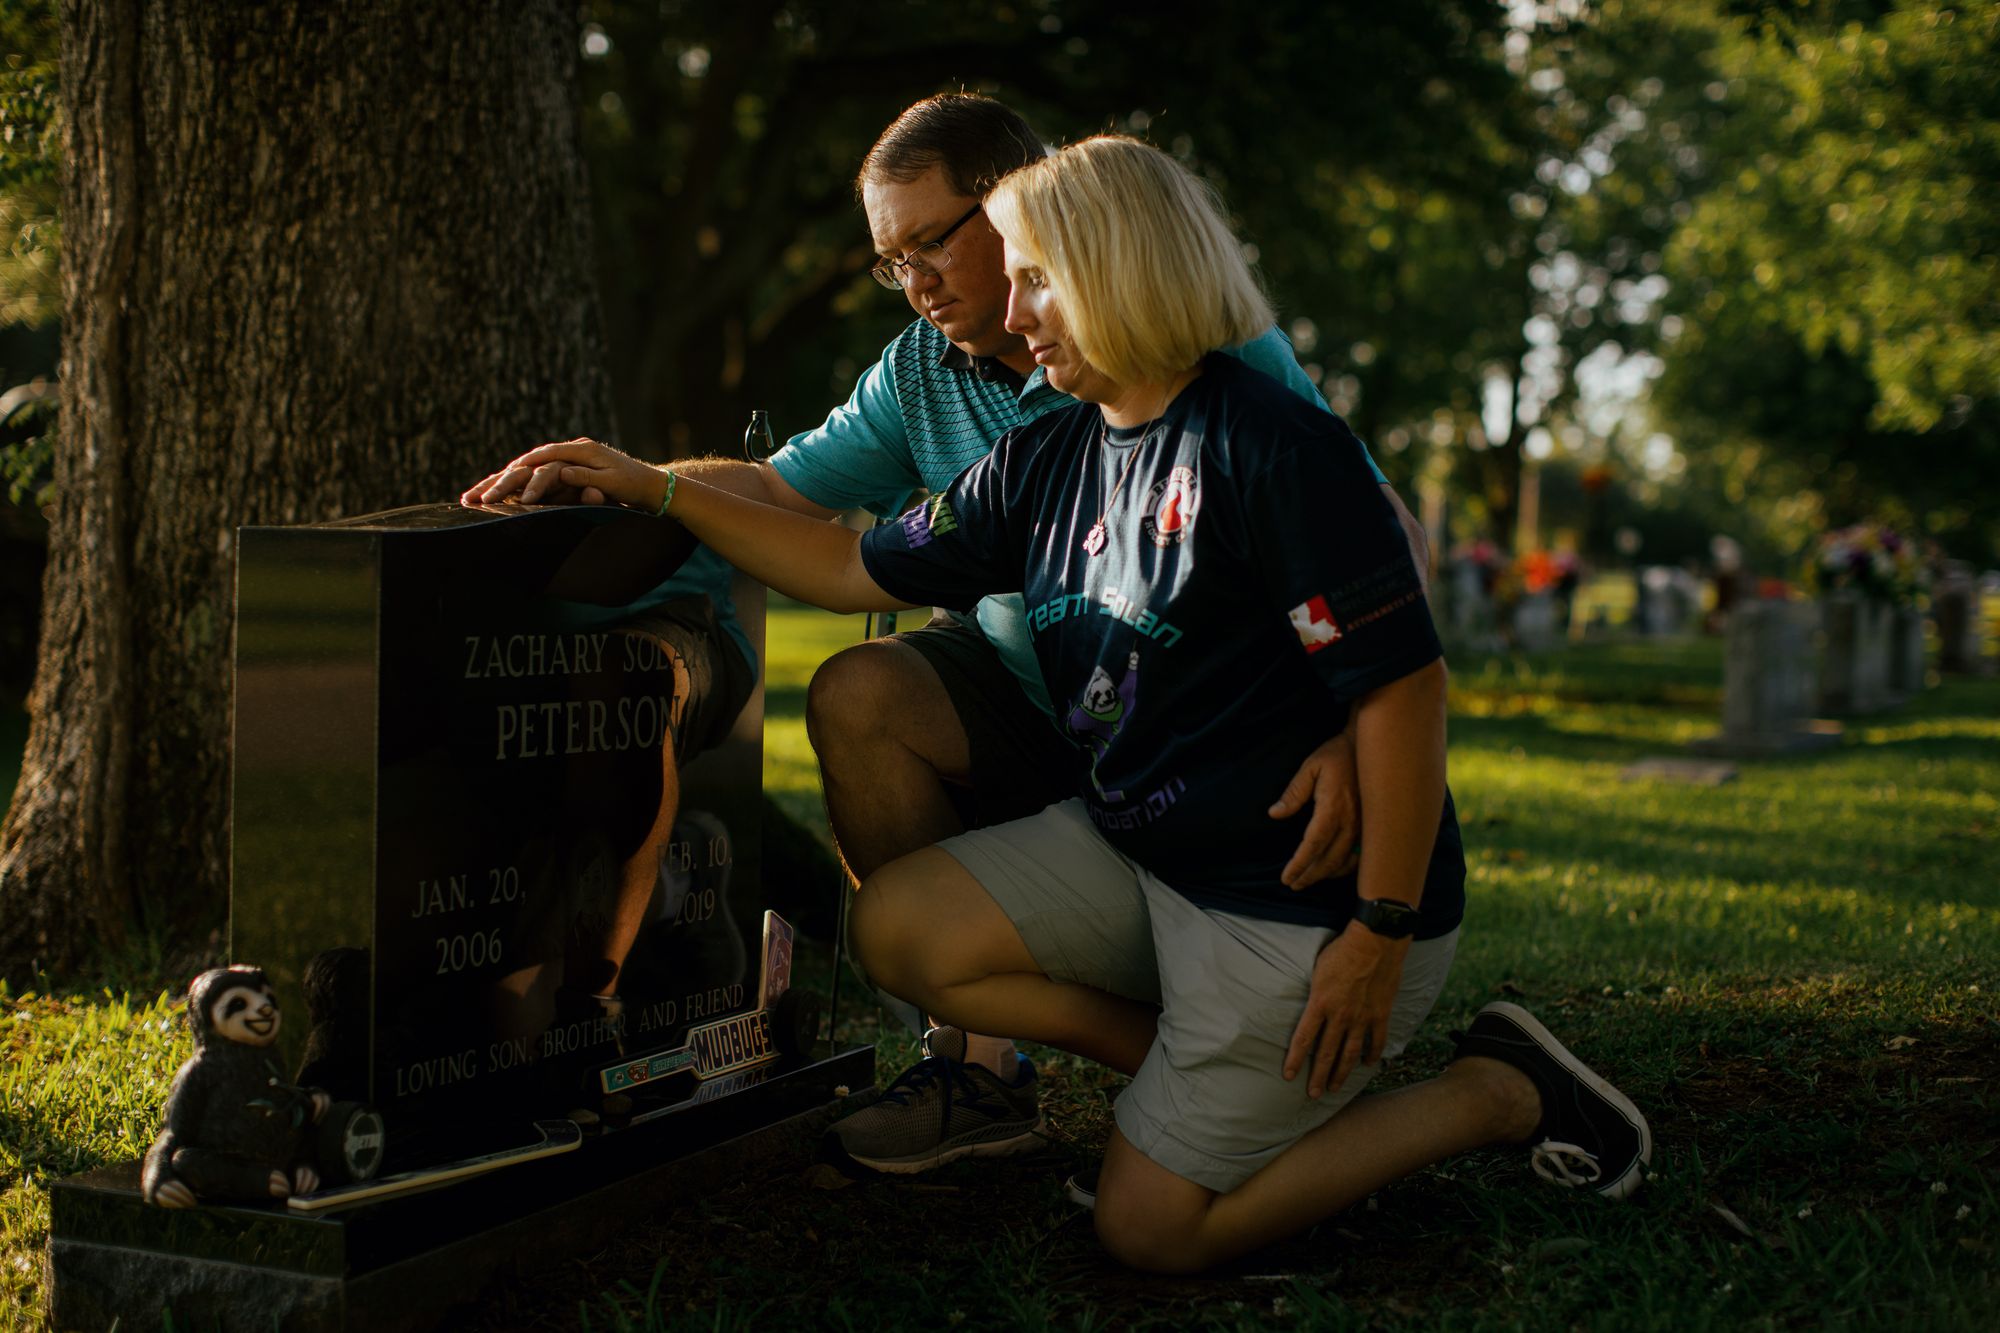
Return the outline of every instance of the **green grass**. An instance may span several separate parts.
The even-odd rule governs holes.
[[[1719,711],[1717,646],[1589,644],[1544,659],[1460,658],[1454,664],[1451,770],[1470,862],[1469,915],[1456,969],[1434,1019],[1384,1085],[1436,1072],[1450,1048],[1445,1032],[1494,995],[1518,996],[1633,1095],[1653,1121],[1654,1178],[1632,1204],[1608,1205],[1541,1186],[1518,1153],[1478,1153],[1422,1173],[1294,1240],[1199,1281],[1140,1278],[1109,1263],[1061,1193],[1062,1178],[1101,1149],[1119,1079],[1054,1051],[1037,1051],[1055,1140],[1046,1154],[855,1185],[791,1163],[670,1210],[590,1259],[503,1281],[465,1321],[483,1328],[1447,1328],[1990,1328],[2000,1321],[1995,1175],[2000,1119],[2000,683],[1951,680],[1900,711],[1850,726],[1838,748],[1802,757],[1740,763],[1737,779],[1713,789],[1620,778],[1626,765],[1714,730]],[[0,999],[9,1059],[0,1086],[0,1285],[8,1327],[35,1323],[48,1178],[142,1149],[183,1044],[165,1004],[128,969],[124,981]],[[859,636],[857,623],[773,605],[766,778],[791,813],[818,821],[817,787],[801,716],[811,664]],[[881,1021],[845,987],[843,1034],[873,1041]],[[900,1033],[883,1041],[884,1079],[915,1055]],[[823,949],[802,956],[801,971],[823,988],[829,958]]]

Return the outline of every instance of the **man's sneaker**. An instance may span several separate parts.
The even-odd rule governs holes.
[[[1639,1189],[1653,1144],[1646,1119],[1629,1099],[1570,1053],[1541,1023],[1518,1005],[1497,1001],[1482,1008],[1465,1033],[1454,1033],[1457,1044],[1453,1059],[1477,1055],[1500,1060],[1526,1073],[1538,1088],[1543,1112],[1531,1153],[1533,1168],[1545,1180],[1568,1187],[1587,1187],[1610,1199],[1623,1199]]]
[[[962,1157],[1007,1155],[1035,1150],[1045,1141],[1045,1124],[1038,1107],[1037,1075],[1031,1062],[1019,1056],[1020,1082],[1010,1087],[983,1066],[964,1064],[965,1036],[958,1028],[933,1027],[923,1042],[927,1056],[902,1074],[877,1101],[830,1127],[824,1147],[835,1157],[878,1172],[914,1175]]]
[[[1101,1167],[1100,1162],[1077,1172],[1066,1178],[1065,1191],[1070,1201],[1083,1209],[1094,1211],[1097,1195],[1098,1178]]]

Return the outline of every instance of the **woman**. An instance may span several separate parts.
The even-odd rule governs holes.
[[[1619,1198],[1636,1188],[1651,1140],[1638,1110],[1514,1005],[1482,1010],[1443,1076],[1383,1096],[1354,1100],[1376,1065],[1401,1049],[1432,1006],[1448,970],[1463,904],[1463,864],[1444,778],[1444,663],[1402,535],[1344,424],[1215,350],[1268,328],[1272,315],[1210,193],[1169,157],[1128,138],[1088,139],[1006,178],[986,201],[1013,283],[1006,327],[1025,337],[1048,382],[1082,401],[1013,432],[942,495],[867,535],[763,509],[584,441],[532,450],[468,499],[578,490],[675,516],[731,562],[783,592],[835,610],[967,605],[988,592],[1023,591],[1042,673],[1078,752],[1077,797],[1030,818],[966,834],[887,866],[862,886],[852,917],[855,954],[878,983],[950,1024],[1049,1042],[1132,1072],[1095,1192],[1099,1236],[1126,1263],[1166,1271],[1196,1271],[1302,1228],[1421,1166],[1471,1146],[1537,1140],[1538,1171]],[[1308,886],[1285,882],[1299,827],[1268,808],[1309,748],[1340,728],[1354,708],[1362,823],[1359,872]]]

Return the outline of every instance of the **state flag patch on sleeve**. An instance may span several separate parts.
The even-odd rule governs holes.
[[[1341,639],[1343,633],[1323,595],[1315,595],[1289,612],[1289,617],[1301,644],[1309,655]]]

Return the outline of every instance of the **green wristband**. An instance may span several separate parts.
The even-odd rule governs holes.
[[[674,497],[676,488],[676,476],[669,468],[661,468],[666,478],[666,488],[659,506],[656,512],[656,516],[665,516]]]

